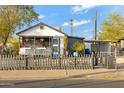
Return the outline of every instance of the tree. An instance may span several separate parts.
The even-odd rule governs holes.
[[[78,40],[77,42],[75,42],[72,46],[72,50],[78,52],[83,51],[85,49],[85,45],[84,44],[79,42]]]
[[[107,20],[104,20],[102,23],[102,30],[100,34],[99,35],[99,39],[102,40],[109,40],[116,41],[121,38],[124,37],[124,17],[121,16],[121,15],[113,13],[114,14],[110,14]]]
[[[19,39],[17,38],[12,38],[8,40],[7,45],[9,45],[9,52],[13,54],[18,54],[19,52]]]
[[[64,49],[66,52],[67,49],[68,39],[66,35],[64,38]]]
[[[38,15],[35,11],[33,7],[34,6],[23,6],[25,5],[21,6],[22,5],[18,6],[20,5],[12,6],[9,5],[5,6],[0,6],[0,36],[1,34],[0,39],[0,44],[4,45],[2,47],[4,48],[6,45],[8,40],[16,30],[16,29],[21,27],[23,26],[30,25],[34,20],[38,20]]]

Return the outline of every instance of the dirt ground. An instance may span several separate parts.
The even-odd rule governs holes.
[[[67,70],[69,71],[61,70],[23,70],[5,71],[0,71],[0,87],[15,88],[15,87],[20,88],[84,88],[93,87],[97,88],[101,87],[103,88],[108,87],[106,88],[115,87],[124,87],[124,69],[114,70],[116,69],[96,69],[94,70]]]
[[[0,80],[36,80],[41,79],[39,80],[46,79],[57,79],[74,76],[78,75],[82,75],[89,78],[90,77],[96,75],[98,76],[100,73],[100,77],[101,76],[103,72],[103,74],[113,72],[113,76],[116,71],[115,69],[102,69],[86,70],[79,70],[75,69],[77,70],[4,70],[2,71],[1,69],[0,74]]]

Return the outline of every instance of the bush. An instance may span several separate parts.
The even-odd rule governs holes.
[[[85,49],[85,45],[82,43],[78,41],[76,42],[72,45],[72,50],[76,52],[79,52],[84,50]]]
[[[17,38],[14,38],[10,39],[8,43],[9,45],[9,49],[12,54],[18,54],[19,50],[19,40]]]

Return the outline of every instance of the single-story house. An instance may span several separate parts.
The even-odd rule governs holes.
[[[117,56],[124,56],[124,37],[122,39],[121,37],[118,41],[117,43],[116,41],[116,48]]]
[[[85,45],[86,43],[90,44],[90,51],[93,52],[91,51],[98,52],[110,52],[110,53],[115,51],[114,46],[113,48],[111,40],[84,40]]]
[[[117,45],[119,49],[119,50],[124,51],[124,38],[122,38],[118,40]]]
[[[60,30],[62,29],[55,28],[44,23],[39,23],[26,29],[17,33],[18,37],[19,35],[20,46],[19,50],[19,54],[24,55],[52,55],[50,54],[55,55],[63,55],[65,54],[65,50],[71,51],[69,50],[71,46],[74,42],[78,41],[83,43],[83,39],[85,38],[70,36],[65,33]]]

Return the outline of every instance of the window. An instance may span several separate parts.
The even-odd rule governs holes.
[[[40,29],[44,29],[44,26],[40,26]]]
[[[58,39],[54,39],[53,42],[53,44],[58,44],[58,42],[59,44]]]
[[[59,50],[58,47],[53,47],[53,51],[56,52],[60,51]]]
[[[24,38],[24,46],[27,47],[31,47],[34,43],[34,39],[30,38]]]

